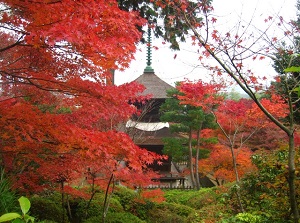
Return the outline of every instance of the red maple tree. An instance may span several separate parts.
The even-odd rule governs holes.
[[[61,185],[74,183],[85,178],[85,174],[95,174],[98,185],[104,187],[113,173],[116,180],[130,186],[148,184],[153,174],[146,166],[162,157],[137,147],[127,135],[119,130],[119,125],[137,111],[129,102],[143,99],[137,96],[144,88],[135,83],[118,86],[109,85],[111,77],[111,70],[125,68],[132,59],[136,49],[135,45],[142,37],[137,28],[146,22],[133,11],[127,12],[119,9],[115,0],[80,1],[2,1],[2,8],[0,39],[0,70],[1,90],[0,101],[1,105],[0,116],[0,150],[1,158],[0,163],[15,179],[14,185],[17,189],[35,192],[47,189],[58,189]]]
[[[235,178],[236,183],[239,184],[240,178],[240,174],[244,174],[254,169],[250,159],[252,152],[246,144],[253,135],[258,133],[259,130],[267,126],[275,126],[260,110],[252,100],[244,99],[240,99],[239,101],[229,100],[224,100],[223,97],[218,95],[219,85],[207,84],[200,81],[194,83],[189,82],[181,87],[180,90],[183,94],[180,98],[183,104],[198,106],[207,111],[211,111],[214,115],[219,128],[219,132],[218,136],[219,140],[219,145],[213,147],[210,158],[202,162],[199,166],[203,166],[202,172],[212,174],[215,178],[218,184],[227,181],[231,181]],[[287,114],[287,105],[278,96],[274,95],[269,99],[262,99],[261,102],[265,107],[272,111],[277,118],[284,118]],[[237,191],[237,195],[240,207],[243,212],[243,207],[239,191]],[[207,169],[208,165],[211,167]]]

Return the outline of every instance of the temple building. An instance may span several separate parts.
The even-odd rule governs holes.
[[[148,32],[147,63],[147,65],[142,75],[133,81],[140,83],[145,86],[145,91],[141,94],[146,95],[150,95],[153,97],[144,104],[135,104],[142,113],[138,116],[134,116],[127,122],[126,126],[128,134],[132,137],[133,141],[140,147],[157,153],[158,154],[162,154],[163,146],[163,137],[178,137],[171,133],[169,127],[169,123],[160,121],[160,116],[159,109],[168,97],[166,91],[175,87],[170,85],[158,77],[151,66],[151,31],[149,27]],[[172,163],[171,157],[160,165],[155,164],[150,167],[159,172],[161,176],[157,181],[161,182],[163,184],[167,184],[171,187],[183,186],[185,178],[180,176],[180,170],[177,170]]]

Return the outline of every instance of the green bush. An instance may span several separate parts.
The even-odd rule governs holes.
[[[287,191],[289,190],[286,178],[288,174],[286,167],[288,154],[284,148],[281,148],[276,151],[272,151],[264,154],[257,154],[252,157],[252,161],[256,166],[258,170],[257,172],[249,174],[242,179],[241,190],[244,205],[248,212],[261,216],[265,219],[264,222],[281,223],[285,222],[286,223],[291,221],[289,199]],[[299,182],[296,180],[296,188],[300,186]],[[299,164],[295,165],[299,167]]]
[[[198,196],[199,191],[189,190],[166,190],[164,196],[165,197],[167,202],[176,203],[186,205],[189,203],[190,198],[197,196]]]
[[[106,223],[147,223],[134,215],[130,213],[126,212],[115,213],[109,212],[106,217],[105,220]],[[89,223],[102,222],[102,215],[98,215],[100,216],[95,216],[90,218],[85,221],[82,222],[84,223]]]
[[[103,208],[104,198],[105,200],[104,194],[96,194],[92,201],[87,210],[88,201],[83,199],[80,200],[76,209],[76,218],[81,220],[93,217],[97,217],[103,213]],[[119,201],[115,198],[112,197],[109,201],[109,205],[108,212],[113,213],[124,212],[123,208]]]
[[[16,194],[15,194],[11,188],[11,184],[9,180],[6,176],[4,171],[1,167],[0,169],[0,216],[5,213],[12,212],[18,210],[18,202]]]
[[[144,220],[148,218],[149,212],[155,205],[153,202],[149,201],[146,201],[142,203],[138,202],[133,202],[132,207],[131,205],[131,209],[132,210],[128,211],[140,218]]]
[[[184,223],[199,222],[198,219],[198,215],[194,209],[184,205],[173,203],[163,202],[165,203],[157,204],[150,210],[149,210],[147,222],[152,223],[165,223],[172,222],[176,223],[177,222]]]
[[[118,187],[117,186],[114,192],[113,197],[117,199],[120,203],[125,211],[131,211],[136,199],[138,195],[139,194],[135,191],[131,189],[121,186]]]
[[[207,205],[201,208],[198,212],[201,219],[202,220],[204,220],[208,222],[217,222],[221,219],[225,219],[228,218],[233,215],[231,208],[226,205],[227,204],[221,203],[214,203],[216,204]]]
[[[218,222],[219,223],[266,223],[269,221],[263,216],[262,216],[246,212],[244,213],[240,213],[235,216],[230,217],[226,219],[224,219]]]
[[[125,211],[129,212],[133,214],[139,218],[144,220],[148,218],[148,214],[149,210],[151,210],[154,205],[154,203],[153,202],[146,199],[139,200],[140,196],[138,192],[128,188],[123,187],[119,187],[115,190],[114,197],[119,200]]]
[[[203,188],[197,191],[195,190],[169,190],[165,191],[165,197],[167,202],[179,203],[180,204],[186,205],[195,209],[200,209],[205,206],[214,203],[220,202],[224,202],[223,198],[224,200],[223,193],[218,192],[220,188],[216,187],[211,187],[213,188]]]
[[[57,222],[49,220],[43,220],[41,221],[37,222],[39,223],[57,223]]]
[[[64,218],[65,222],[69,222],[68,217],[66,211],[62,206],[61,203],[56,202],[50,198],[46,197],[43,197],[35,195],[30,199],[31,203],[31,205],[30,214],[35,217],[40,221],[45,220],[50,220],[56,222],[63,222],[62,218]]]
[[[227,218],[232,215],[233,212],[229,202],[229,197],[228,192],[231,184],[220,187],[206,188],[201,189],[198,191],[190,190],[192,191],[176,190],[170,190],[165,192],[165,196],[167,201],[188,206],[197,212],[193,215],[189,215],[189,220],[184,220],[187,222],[202,222],[199,220],[207,220],[207,222],[216,222],[223,218]]]

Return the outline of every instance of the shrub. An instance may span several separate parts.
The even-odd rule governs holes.
[[[244,213],[240,213],[235,216],[233,216],[227,219],[224,219],[218,222],[219,223],[267,223],[268,221],[262,216],[246,212]]]
[[[96,194],[89,206],[87,210],[87,206],[88,202],[87,200],[81,199],[79,203],[78,204],[76,211],[76,218],[81,219],[81,220],[93,217],[96,217],[102,214],[103,210],[104,194]],[[109,205],[108,212],[113,213],[125,212],[124,211],[122,206],[120,203],[117,199],[112,197],[109,202]]]
[[[149,212],[155,205],[153,202],[149,201],[146,201],[142,203],[138,202],[134,202],[131,207],[131,210],[129,212],[144,220],[148,218]]]
[[[219,187],[214,187],[210,188],[203,188],[197,191],[193,190],[185,191],[187,190],[171,190],[165,191],[165,197],[167,202],[179,203],[180,204],[186,205],[195,209],[200,209],[205,206],[214,203],[219,203],[217,202],[225,203],[226,201],[224,196],[222,195],[225,195],[228,189],[224,187],[223,188]]]
[[[152,223],[178,222],[183,223],[198,222],[198,215],[195,210],[187,206],[179,204],[173,203],[163,202],[165,203],[158,204],[150,210],[149,210],[147,222],[151,223],[154,222]]]
[[[105,220],[106,223],[147,223],[134,215],[130,213],[126,212],[114,213],[109,212],[106,217]],[[82,222],[84,223],[89,223],[102,222],[102,215],[98,215],[100,216],[95,216],[90,218],[85,221]]]
[[[113,197],[117,199],[120,203],[125,211],[130,211],[135,202],[135,198],[136,199],[138,195],[135,191],[125,187],[119,186],[118,188],[117,186],[113,195]]]
[[[265,222],[274,222],[278,223],[289,222],[291,217],[289,208],[288,185],[286,181],[288,175],[286,167],[288,153],[283,147],[278,150],[263,154],[257,154],[252,157],[253,163],[257,166],[258,170],[257,172],[249,174],[242,179],[241,190],[245,207],[249,213],[254,213],[260,216],[264,216]],[[296,180],[296,188],[300,186],[299,182]],[[300,163],[296,163],[297,168]],[[298,158],[296,162],[300,161]]]
[[[233,212],[229,202],[228,202],[230,198],[228,194],[229,188],[232,184],[227,184],[222,186],[210,188],[203,188],[198,191],[190,191],[178,190],[166,191],[165,194],[167,201],[182,204],[194,209],[195,211],[194,215],[189,215],[189,220],[186,220],[186,222],[201,222],[200,220],[207,222],[216,222],[220,219],[227,218],[232,215]]]
[[[63,222],[62,220],[62,219],[66,220],[64,222],[69,222],[68,217],[66,211],[59,202],[56,202],[50,198],[46,197],[43,197],[35,195],[30,199],[31,203],[31,205],[30,214],[35,217],[39,220],[50,220],[56,222]]]
[[[148,214],[149,210],[151,210],[154,205],[154,201],[153,203],[150,199],[145,198],[141,199],[140,195],[141,194],[137,192],[128,188],[122,187],[118,187],[115,192],[114,194],[115,198],[119,200],[125,211],[129,212],[133,214],[139,218],[144,220],[147,219]]]
[[[230,208],[225,204],[221,203],[214,203],[216,204],[207,205],[200,209],[198,212],[201,219],[201,220],[205,220],[205,222],[217,222],[221,219],[225,219],[231,216],[232,216],[232,212]],[[231,221],[227,222],[229,223]]]
[[[8,178],[7,178],[3,169],[1,167],[0,170],[0,215],[5,214],[3,213],[13,212],[17,210],[18,204],[17,198],[16,194],[12,191],[10,182]]]

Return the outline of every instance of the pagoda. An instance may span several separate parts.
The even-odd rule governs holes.
[[[153,97],[144,104],[134,104],[142,113],[138,116],[134,116],[127,122],[126,127],[130,136],[131,136],[136,145],[140,147],[161,155],[164,146],[162,138],[167,137],[177,137],[169,131],[169,123],[160,121],[160,113],[159,111],[160,107],[168,97],[166,91],[174,87],[164,81],[157,76],[151,66],[151,30],[149,26],[148,31],[147,60],[147,64],[142,75],[133,81],[143,85],[144,85],[145,89],[142,95],[150,95]],[[158,181],[167,183],[171,186],[179,183],[183,185],[184,181],[184,177],[179,177],[172,165],[171,158],[167,160],[161,165],[154,164],[149,167],[161,173],[161,178],[157,179]],[[174,170],[176,174],[173,174]]]

